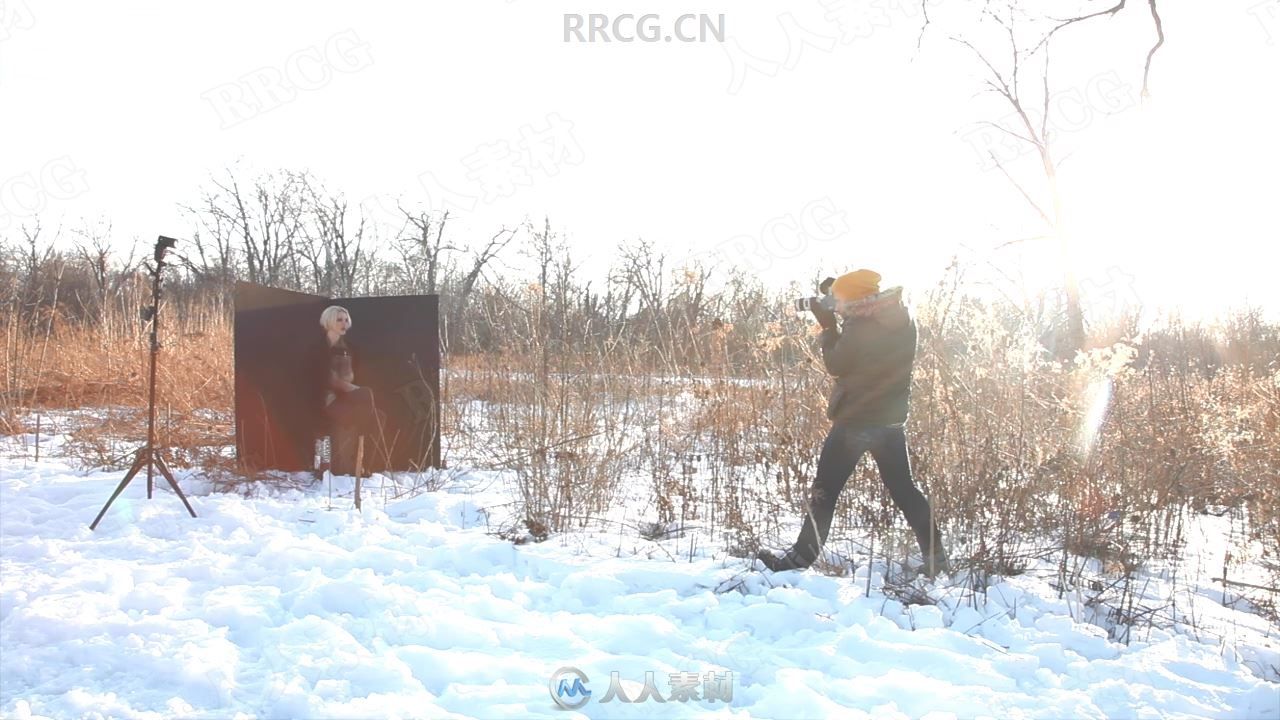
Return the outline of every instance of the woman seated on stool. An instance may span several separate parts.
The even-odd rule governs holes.
[[[344,307],[334,305],[327,308],[321,313],[320,324],[324,329],[325,345],[317,350],[324,355],[317,359],[324,375],[322,386],[323,411],[332,440],[333,471],[338,474],[349,474],[354,471],[355,437],[361,435],[366,438],[364,468],[368,470],[374,463],[374,447],[383,448],[382,438],[385,414],[377,410],[373,392],[370,388],[356,385],[354,369],[357,362],[354,349],[344,337],[352,325],[351,315]]]

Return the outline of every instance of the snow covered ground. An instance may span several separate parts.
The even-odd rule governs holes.
[[[863,568],[851,579],[795,572],[769,576],[710,547],[691,555],[679,539],[654,544],[631,531],[559,534],[545,543],[517,545],[490,532],[512,499],[502,476],[481,472],[458,474],[439,491],[391,501],[375,477],[362,513],[351,507],[349,479],[338,478],[331,510],[327,487],[246,496],[212,492],[191,472],[179,476],[199,516],[192,520],[167,487],[145,499],[145,477],[134,481],[93,533],[88,525],[122,476],[119,472],[83,473],[57,455],[56,439],[36,462],[16,443],[0,449],[0,718],[193,717],[771,717],[1199,717],[1280,718],[1280,684],[1267,680],[1276,631],[1255,615],[1232,615],[1241,637],[1203,637],[1151,628],[1126,646],[1112,642],[1098,626],[1074,621],[1081,609],[1034,572],[1004,580],[977,598],[959,582],[944,580],[926,589],[934,604],[904,606],[882,593],[882,568]],[[605,700],[615,677],[624,696]],[[641,703],[647,678],[658,692]]]

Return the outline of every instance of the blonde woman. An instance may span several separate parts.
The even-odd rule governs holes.
[[[339,445],[338,437],[349,435],[364,435],[380,445],[385,415],[377,409],[372,389],[355,384],[358,360],[355,350],[345,336],[354,323],[347,308],[335,305],[325,308],[320,317],[320,324],[324,332],[322,346],[318,348],[316,359],[318,389],[326,428]],[[340,465],[337,456],[341,453],[335,452],[335,466]],[[368,448],[372,451],[374,444],[370,443]]]

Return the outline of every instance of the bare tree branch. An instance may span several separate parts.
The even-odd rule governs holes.
[[[1005,248],[1031,241],[1041,241],[1051,239],[1050,236],[1041,234],[1042,235],[1034,235],[1006,241],[994,247],[993,250],[997,251]]]
[[[1103,16],[1114,16],[1126,6],[1127,0],[1119,0],[1115,5],[1106,9],[1072,18],[1054,19],[1057,23],[1028,54],[1033,54],[1048,43],[1054,34],[1071,25],[1080,22]],[[1163,30],[1162,20],[1157,7],[1157,0],[1147,0],[1149,8],[1157,33],[1157,41],[1149,51],[1144,66],[1142,96],[1145,100],[1149,95],[1149,78],[1152,61],[1154,56],[1164,43],[1165,37]]]
[[[1011,130],[997,123],[990,121],[980,121],[979,126],[988,126],[1031,145],[1038,145],[1039,141],[1027,137]]]
[[[1050,96],[1051,98],[1049,79],[1050,60],[1049,47],[1047,41],[1045,44],[1045,53],[1043,77],[1043,113],[1041,121],[1041,132],[1040,137],[1045,140],[1046,145],[1049,141],[1048,134],[1048,127],[1050,108]]]
[[[1050,30],[1041,41],[1027,54],[1034,54],[1039,48],[1045,44],[1059,31],[1073,24],[1105,15],[1113,16],[1125,7],[1127,0],[1120,0],[1116,5],[1105,10],[1100,11],[1068,19],[1053,19],[1059,24]]]
[[[467,298],[471,293],[480,277],[486,265],[498,255],[515,237],[516,229],[508,229],[504,227],[494,234],[483,249],[475,253],[472,267],[461,283],[459,298],[459,305],[464,304]]]
[[[1149,97],[1149,86],[1148,82],[1152,60],[1155,54],[1164,43],[1165,39],[1162,25],[1162,21],[1157,8],[1157,0],[1148,0],[1150,10],[1157,32],[1158,40],[1148,53],[1144,69],[1143,81],[1141,97],[1145,99]]]
[[[1020,193],[1023,197],[1048,225],[1053,226],[1053,222],[1039,205],[1033,200],[1029,194],[1008,172],[995,156],[994,153],[989,153],[992,160],[1006,178]]]
[[[967,47],[974,52],[974,53],[988,69],[998,82],[998,87],[989,81],[986,82],[992,88],[1007,98],[1011,97],[1008,84],[1001,73],[993,66],[983,53],[967,40],[963,38],[952,36],[952,40],[961,44]]]
[[[1013,55],[1014,68],[1011,77],[1012,83],[999,72],[985,55],[966,39],[952,36],[953,40],[969,48],[981,61],[988,69],[999,85],[987,81],[988,86],[1003,97],[1015,110],[1027,132],[1028,138],[1020,138],[1031,143],[1039,150],[1043,160],[1047,159],[1047,148],[1043,137],[1037,133],[1034,125],[1025,111],[1016,90],[1016,81],[1018,69],[1018,55],[1015,48]],[[1009,31],[1011,41],[1014,35],[1010,26]],[[996,18],[997,22],[1004,26],[1004,22]],[[1017,137],[1021,137],[1014,133],[1010,133]]]
[[[931,21],[928,12],[928,0],[920,0],[920,4],[923,15],[923,20],[918,37],[916,50],[919,52],[921,48],[925,32]]]

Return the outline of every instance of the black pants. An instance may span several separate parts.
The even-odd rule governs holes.
[[[788,564],[805,568],[816,560],[829,533],[838,497],[863,454],[869,451],[877,464],[882,481],[914,532],[926,561],[942,551],[942,537],[931,515],[929,503],[913,481],[908,455],[904,429],[901,425],[852,428],[838,424],[833,426],[824,443],[820,456],[815,480],[810,491],[810,506],[804,520],[804,525],[794,546],[788,553]]]

